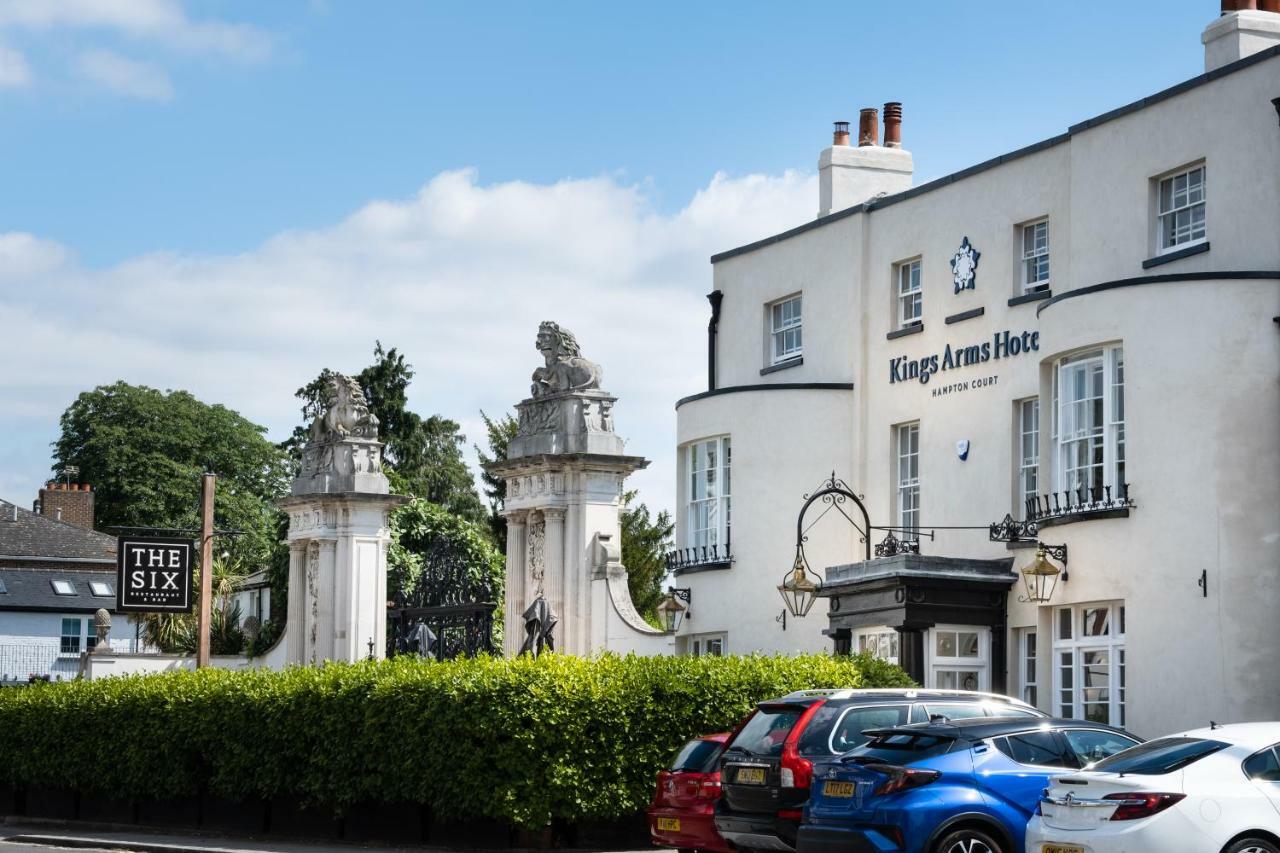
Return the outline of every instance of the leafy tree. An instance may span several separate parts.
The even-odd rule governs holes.
[[[388,476],[396,491],[428,500],[472,521],[482,521],[486,514],[460,450],[464,440],[457,422],[437,415],[424,418],[408,409],[407,388],[415,374],[403,355],[394,348],[387,350],[377,341],[374,352],[374,362],[354,377],[361,388],[371,411],[379,420],[379,439],[384,442]],[[312,382],[295,392],[302,401],[303,426],[299,426],[284,447],[296,458],[307,439],[307,426],[324,408],[325,389],[332,372],[327,367]]]
[[[665,556],[672,543],[674,525],[668,512],[662,511],[653,519],[645,503],[633,504],[638,493],[633,489],[624,494],[621,516],[621,539],[622,561],[628,573],[628,585],[632,600],[639,612],[657,625],[657,607],[664,594],[662,585],[666,572]]]
[[[489,417],[485,412],[481,411],[487,434],[488,452],[474,445],[481,466],[484,495],[488,500],[490,508],[489,525],[500,550],[505,552],[507,531],[505,518],[501,515],[506,495],[506,483],[504,478],[490,474],[484,468],[490,463],[506,460],[508,443],[517,435],[518,423],[515,417],[508,413],[496,419]]]
[[[277,526],[282,515],[273,502],[288,492],[289,462],[287,455],[265,437],[265,428],[254,424],[225,406],[205,404],[186,391],[162,391],[121,381],[81,393],[61,416],[61,435],[54,445],[54,476],[61,477],[68,466],[78,466],[81,479],[94,485],[96,524],[105,528],[120,526],[198,529],[201,475],[208,470],[219,475],[215,497],[215,527],[243,531],[243,535],[217,543],[246,565],[266,565],[280,548]]]

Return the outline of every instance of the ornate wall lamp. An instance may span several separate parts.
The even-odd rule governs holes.
[[[1019,601],[1026,603],[1045,603],[1051,599],[1060,576],[1063,582],[1068,581],[1067,564],[1067,545],[1047,545],[1038,541],[1036,555],[1032,563],[1021,570],[1026,592],[1026,596],[1019,596]],[[1062,562],[1062,569],[1050,561],[1049,556]]]
[[[859,533],[865,548],[865,559],[871,560],[871,547],[869,539],[870,522],[868,513],[860,497],[833,473],[813,494],[806,496],[797,520],[796,553],[793,565],[784,576],[781,584],[777,587],[789,613],[795,617],[804,617],[809,611],[815,602],[822,585],[820,578],[809,570],[804,553],[804,543],[807,539],[804,521],[807,510],[819,500],[828,506],[822,515],[834,508],[841,513]],[[860,511],[862,521],[861,525],[843,508],[850,500]]]
[[[689,615],[687,606],[691,601],[691,588],[683,588],[669,587],[666,596],[657,608],[658,613],[667,632],[674,633],[678,630],[684,619]]]

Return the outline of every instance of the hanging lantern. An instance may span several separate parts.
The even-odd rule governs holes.
[[[667,632],[674,633],[678,631],[688,609],[677,600],[677,590],[669,587],[668,594],[657,607],[658,613]],[[687,593],[687,589],[680,592]]]
[[[1060,569],[1047,558],[1045,546],[1041,544],[1038,548],[1033,562],[1021,570],[1026,590],[1026,596],[1020,599],[1025,602],[1040,603],[1048,602],[1052,596],[1059,578],[1062,573]]]
[[[809,612],[816,600],[821,583],[807,571],[802,551],[798,548],[793,568],[786,574],[778,589],[789,612],[796,617],[803,617]]]

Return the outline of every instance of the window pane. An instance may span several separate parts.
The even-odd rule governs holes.
[[[1074,763],[1064,751],[1062,742],[1055,732],[1036,731],[1012,735],[996,740],[996,746],[1010,758],[1020,764],[1059,767],[1073,767]]]
[[[1107,636],[1110,632],[1110,610],[1107,606],[1097,608],[1084,608],[1083,631],[1084,636]]]
[[[975,632],[960,632],[958,635],[958,656],[975,658],[979,657],[979,635]]]
[[[1073,635],[1072,628],[1072,611],[1068,608],[1063,608],[1058,610],[1058,638],[1065,640],[1072,639]]]
[[[1065,730],[1063,734],[1082,767],[1134,746],[1138,742],[1111,732],[1096,730]]]
[[[957,636],[955,632],[945,631],[939,631],[936,636],[936,654],[940,657],[957,657]]]

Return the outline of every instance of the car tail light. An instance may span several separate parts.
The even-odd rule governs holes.
[[[782,819],[797,820],[803,820],[803,810],[797,809],[789,809],[787,810],[781,810],[777,813],[777,817]]]
[[[1174,793],[1117,793],[1104,796],[1104,800],[1121,802],[1109,820],[1114,821],[1123,821],[1147,818],[1167,809],[1185,798],[1186,794]]]
[[[808,789],[811,783],[813,765],[811,761],[800,756],[798,748],[798,740],[811,719],[821,706],[826,703],[824,699],[812,704],[799,718],[784,741],[781,759],[780,782],[782,787]]]
[[[719,774],[717,773],[702,781],[699,786],[697,796],[701,799],[714,800],[719,798],[721,794],[721,784]]]
[[[896,793],[924,786],[937,780],[942,774],[938,771],[871,765],[867,765],[868,769],[889,774],[889,779],[882,783],[874,790],[873,795],[880,796]]]

